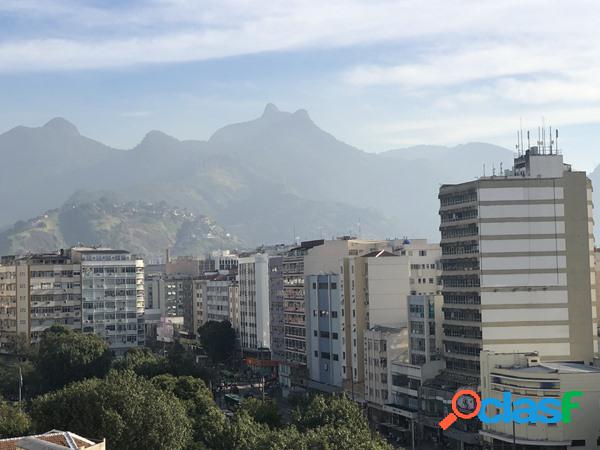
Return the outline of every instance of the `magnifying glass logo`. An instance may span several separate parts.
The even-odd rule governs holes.
[[[451,401],[452,412],[446,416],[443,420],[439,422],[439,426],[444,430],[448,429],[458,418],[465,419],[471,419],[477,415],[481,408],[481,399],[475,391],[464,389],[455,393]],[[464,413],[460,411],[457,405],[458,400],[463,396],[467,396],[474,399],[475,407],[470,413]]]

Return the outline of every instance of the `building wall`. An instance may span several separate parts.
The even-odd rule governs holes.
[[[539,351],[543,359],[591,361],[597,348],[596,333],[597,324],[593,264],[593,250],[591,186],[583,172],[572,172],[562,164],[562,156],[536,155],[532,163],[528,154],[515,159],[515,170],[520,176],[488,177],[464,184],[443,186],[440,191],[442,230],[445,331],[444,350],[449,370],[470,375],[476,383],[479,372],[478,356],[481,349],[504,352]],[[531,175],[542,169],[548,171],[544,176]],[[535,167],[528,172],[529,163]]]
[[[0,352],[7,352],[12,351],[17,335],[17,302],[16,279],[16,266],[13,264],[7,264],[5,263],[0,265]]]
[[[269,312],[270,334],[270,344],[272,359],[282,361],[285,359],[285,342],[284,319],[284,313],[283,256],[271,256],[268,263],[269,275]]]
[[[381,409],[383,406],[391,401],[390,394],[392,361],[408,361],[408,329],[405,327],[389,327],[377,326],[364,332],[364,338],[365,372],[364,379],[364,398],[370,404]]]
[[[540,397],[561,399],[565,392],[574,390],[583,392],[583,395],[574,399],[581,407],[572,410],[572,418],[570,423],[546,424],[539,422],[534,426],[529,424],[514,424],[515,436],[519,445],[537,445],[541,442],[564,447],[571,447],[573,441],[579,441],[577,447],[584,449],[596,449],[598,436],[597,418],[600,413],[600,393],[597,388],[600,383],[600,369],[593,367],[577,364],[550,363],[550,367],[544,368],[544,363],[539,367],[534,367],[539,363],[531,361],[539,360],[538,355],[518,353],[500,354],[484,351],[481,358],[481,393],[483,398],[494,398],[501,399],[504,392],[510,392],[514,401],[526,397],[531,398]],[[489,443],[494,438],[498,441],[512,443],[513,424],[501,421],[496,424],[483,424],[482,432]],[[490,408],[488,413],[491,417],[497,413]]]
[[[314,275],[306,277],[306,286],[308,299],[307,304],[309,313],[307,317],[310,354],[307,356],[310,380],[323,385],[341,388],[343,380],[342,376],[340,323],[342,319],[341,315],[339,275],[335,274]]]
[[[105,339],[113,350],[122,352],[128,349],[144,345],[145,341],[144,312],[144,265],[143,260],[137,259],[127,252],[90,249],[72,249],[75,258],[81,262],[83,313],[83,331],[95,334]]]
[[[240,320],[240,331],[242,349],[258,350],[270,347],[269,275],[268,256],[260,254],[239,258],[239,280]]]

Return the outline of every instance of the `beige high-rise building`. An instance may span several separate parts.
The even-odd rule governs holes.
[[[38,341],[41,333],[52,325],[61,325],[80,331],[82,323],[81,280],[80,265],[72,261],[68,252],[62,251],[58,253],[37,254],[3,257],[0,264],[0,351],[12,352],[18,349],[15,345]]]
[[[482,349],[501,353],[538,351],[543,361],[569,360],[590,363],[597,349],[597,322],[594,268],[594,248],[591,183],[584,172],[572,171],[570,166],[563,163],[563,157],[549,146],[528,148],[514,160],[514,168],[501,175],[484,177],[466,183],[442,186],[439,193],[441,218],[444,312],[444,355],[448,369],[476,384],[479,378],[479,356]]]
[[[342,278],[346,325],[344,336],[346,351],[344,358],[344,373],[348,382],[362,393],[365,374],[365,332],[375,326],[389,326],[396,327],[407,324],[408,316],[406,298],[410,295],[437,295],[440,291],[440,247],[423,239],[397,241],[380,241],[379,248],[359,255],[348,256],[343,258]]]

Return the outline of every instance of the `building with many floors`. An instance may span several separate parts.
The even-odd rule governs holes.
[[[348,381],[346,391],[351,386],[358,387],[355,391],[364,392],[365,373],[364,338],[366,330],[376,326],[394,326],[407,323],[408,317],[406,298],[410,294],[433,295],[440,292],[439,261],[441,251],[438,245],[429,243],[423,239],[411,240],[405,239],[398,241],[380,241],[375,249],[368,252],[343,257],[341,267],[344,298],[344,313],[346,325],[343,339],[347,350],[344,354],[344,372]]]
[[[75,247],[70,250],[70,255],[74,263],[81,264],[82,329],[86,333],[93,333],[105,339],[113,350],[124,353],[127,349],[145,345],[144,310],[144,262],[127,251],[102,248]]]
[[[114,351],[145,345],[144,316],[144,263],[126,251],[103,248],[76,247],[54,253],[34,254],[1,257],[0,266],[0,348],[4,351],[13,351],[18,343],[36,342],[43,331],[53,325],[62,325],[72,329],[96,334],[105,339]]]
[[[596,298],[594,276],[594,248],[591,183],[584,172],[573,171],[556,150],[544,145],[530,148],[515,157],[513,169],[497,176],[486,176],[465,183],[441,186],[439,193],[441,226],[442,268],[444,307],[444,355],[448,370],[469,378],[473,385],[478,385],[480,370],[479,355],[482,350],[501,352],[523,352],[538,351],[542,360],[591,362],[597,350]]]
[[[258,253],[248,256],[240,257],[238,261],[239,279],[240,329],[240,340],[242,351],[247,354],[262,352],[270,349],[271,342],[270,333],[270,307],[269,294],[270,290],[269,279],[269,255]]]
[[[307,358],[310,377],[309,386],[320,390],[331,391],[341,391],[343,385],[342,366],[341,323],[343,319],[341,312],[339,275],[335,274],[321,274],[306,276],[307,308],[307,330],[310,352]]]

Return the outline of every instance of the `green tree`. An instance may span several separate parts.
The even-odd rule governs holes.
[[[31,425],[29,416],[25,412],[21,411],[19,407],[4,401],[0,397],[0,438],[5,438],[23,436],[28,434]]]
[[[257,423],[245,410],[238,410],[229,423],[224,434],[220,446],[215,448],[224,450],[228,449],[245,450],[255,450],[267,448],[266,446],[269,440],[271,434],[269,429],[266,425]]]
[[[197,330],[200,337],[200,341],[206,352],[213,362],[223,362],[230,358],[233,354],[235,349],[235,331],[232,327],[230,321],[208,321]]]
[[[94,377],[104,377],[111,365],[112,356],[106,342],[96,335],[76,332],[62,326],[52,326],[43,332],[39,343],[37,355],[35,359],[36,370],[46,392],[62,387],[71,382]]]
[[[62,389],[37,398],[31,404],[31,414],[35,427],[39,431],[46,431],[50,429],[66,429],[85,436],[105,437],[110,448],[116,450],[183,450],[191,439],[191,425],[184,405],[175,395],[158,388],[151,382],[130,371],[111,371],[105,379],[88,379],[68,385]]]
[[[327,450],[340,449],[371,449],[375,450],[391,448],[381,438],[378,434],[371,432],[366,419],[357,405],[344,395],[327,397],[317,395],[310,402],[300,405],[294,413],[294,423],[301,432],[306,432],[306,445],[310,448]]]
[[[279,409],[276,402],[272,400],[261,400],[253,398],[246,398],[241,405],[241,409],[245,411],[255,420],[259,423],[267,425],[272,429],[282,427],[282,419],[279,413]]]
[[[184,377],[177,377],[170,375],[161,375],[152,379],[154,385],[167,392],[174,395],[183,402],[186,408],[188,416],[191,419],[193,427],[193,440],[197,445],[201,445],[205,448],[218,448],[222,439],[226,424],[226,419],[224,415],[214,402],[212,394],[206,385],[202,380],[188,376]]]
[[[29,361],[15,363],[0,363],[0,397],[12,400],[18,400],[20,379],[22,376],[23,380],[22,394],[23,399],[31,398],[39,393],[40,380],[33,364]]]
[[[118,370],[132,370],[137,374],[149,378],[164,374],[169,372],[169,363],[165,357],[152,353],[149,349],[143,348],[132,348],[122,357],[114,360],[113,367]]]

